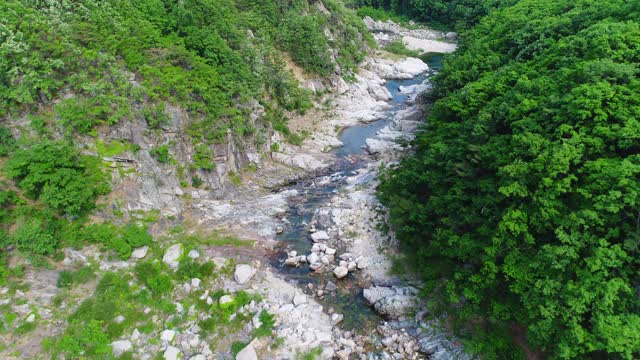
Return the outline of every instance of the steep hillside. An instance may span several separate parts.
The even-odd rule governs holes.
[[[640,67],[640,9],[637,1],[607,0],[523,0],[514,5],[493,12],[461,37],[460,49],[445,64],[436,81],[434,103],[425,126],[414,143],[415,156],[406,158],[379,189],[382,200],[390,206],[391,222],[414,268],[424,277],[434,298],[433,311],[451,313],[469,348],[487,358],[631,359],[640,357],[640,214]]]

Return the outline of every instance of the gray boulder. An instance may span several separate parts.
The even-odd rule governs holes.
[[[173,269],[177,269],[179,263],[179,259],[182,253],[182,245],[179,243],[173,245],[167,249],[163,257],[163,262]]]
[[[253,267],[247,264],[239,264],[241,265],[237,265],[234,274],[234,280],[239,284],[244,284],[246,283],[255,275],[256,271]]]

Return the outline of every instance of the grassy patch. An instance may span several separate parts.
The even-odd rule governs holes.
[[[275,323],[275,317],[267,311],[263,310],[259,315],[259,319],[261,323],[260,327],[254,330],[254,337],[263,337],[272,336],[273,330]]]
[[[421,54],[418,50],[411,50],[406,47],[405,43],[401,40],[395,40],[390,43],[384,47],[384,50],[399,55],[418,58]]]
[[[314,360],[318,358],[322,353],[322,348],[320,347],[316,347],[305,353],[301,353],[297,354],[296,359],[299,360]]]
[[[244,240],[236,237],[223,235],[214,232],[209,234],[193,234],[181,236],[178,240],[185,246],[188,248],[194,248],[199,245],[212,246],[222,246],[245,247],[253,247],[256,241],[250,240]]]
[[[127,149],[127,145],[122,142],[118,141],[113,141],[106,143],[97,139],[96,144],[96,149],[99,156],[104,157],[112,157],[119,154],[124,153]]]
[[[61,271],[58,278],[57,283],[57,287],[63,289],[72,287],[73,285],[85,283],[92,279],[96,277],[94,270],[91,266],[85,266],[74,272],[66,271]]]
[[[242,180],[241,176],[237,173],[231,172],[229,172],[228,177],[232,184],[236,186],[240,186],[242,184]]]

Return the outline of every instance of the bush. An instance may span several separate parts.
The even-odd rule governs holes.
[[[15,245],[17,249],[27,254],[39,255],[41,256],[50,255],[54,253],[58,246],[58,239],[47,225],[46,222],[40,219],[31,219],[26,221],[19,225],[17,229],[12,233],[9,239],[9,242]]]
[[[420,56],[420,52],[415,50],[408,49],[402,40],[395,40],[390,43],[384,47],[384,50],[396,54],[409,57],[416,57],[416,58]]]
[[[231,352],[234,357],[248,345],[248,343],[240,341],[236,341],[232,343],[231,348]]]
[[[215,165],[212,160],[213,156],[212,152],[207,145],[201,144],[196,146],[195,145],[193,158],[194,166],[197,169],[205,170],[209,171],[214,169]]]
[[[198,278],[202,280],[214,275],[215,268],[215,264],[213,262],[209,262],[199,263],[189,257],[184,257],[180,262],[178,268],[176,272],[176,278],[181,281],[187,281],[194,278]]]
[[[84,322],[76,320],[68,325],[67,329],[62,337],[56,340],[45,342],[45,349],[52,353],[54,359],[64,355],[65,358],[80,359],[84,358],[105,359],[110,358],[112,351],[109,338],[103,330],[103,322],[95,320]]]
[[[135,267],[134,271],[138,279],[143,283],[144,283],[154,296],[158,297],[169,292],[173,289],[173,282],[172,277],[167,273],[167,266],[160,262],[139,262]]]
[[[0,125],[0,156],[5,156],[14,149],[16,143],[9,128]]]
[[[166,145],[161,145],[149,151],[150,155],[155,158],[158,162],[163,163],[163,164],[168,163],[171,161],[171,157],[169,153],[169,147]]]
[[[70,143],[45,141],[23,149],[17,150],[6,164],[6,173],[9,178],[16,180],[20,188],[24,190],[26,195],[40,200],[58,212],[73,215],[78,215],[93,208],[97,197],[108,192],[109,188],[104,174],[99,167],[99,160],[89,156],[82,156]]]
[[[150,128],[156,129],[160,128],[165,125],[169,122],[169,116],[165,113],[164,108],[164,104],[159,104],[155,106],[148,106],[144,108],[143,113],[144,118]]]
[[[74,272],[64,271],[60,271],[57,283],[57,288],[69,288],[76,284],[82,284],[87,282],[92,279],[96,276],[93,270],[90,266],[85,266]]]
[[[122,231],[122,236],[124,239],[131,247],[136,248],[151,244],[153,237],[148,233],[147,226],[134,223],[130,223],[125,226]]]
[[[273,330],[275,323],[275,317],[266,310],[262,310],[259,316],[259,318],[261,325],[260,327],[255,329],[254,334],[255,337],[263,337],[272,336]]]

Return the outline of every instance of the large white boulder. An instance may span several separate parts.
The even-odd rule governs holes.
[[[424,62],[420,59],[416,58],[409,57],[409,58],[395,64],[394,65],[394,69],[400,73],[409,74],[414,77],[423,73],[429,70],[429,66]]]
[[[365,142],[367,147],[367,151],[371,154],[377,154],[384,153],[392,149],[397,150],[401,149],[400,145],[394,142],[383,140],[376,139],[372,138],[368,138]]]
[[[254,348],[251,344],[249,344],[237,354],[235,359],[238,360],[258,360],[257,354]]]
[[[132,344],[130,340],[119,340],[121,341],[116,341],[112,343],[111,342],[112,352],[114,356],[114,357],[118,357],[124,353],[128,351],[132,350]]]
[[[339,266],[335,268],[333,272],[334,274],[338,279],[346,277],[348,274],[348,270],[347,268],[342,266]]]
[[[323,241],[329,240],[330,238],[326,231],[319,231],[312,234],[311,233],[311,237],[314,242]]]
[[[253,267],[247,264],[239,264],[241,265],[237,265],[234,274],[234,280],[239,284],[244,284],[246,283],[255,275],[256,271]]]
[[[132,252],[131,257],[137,259],[141,259],[145,257],[148,251],[149,247],[148,246],[145,246],[137,248]]]
[[[418,290],[412,287],[386,287],[377,286],[363,290],[363,295],[366,301],[371,305],[373,305],[375,310],[380,314],[388,317],[394,319],[413,311],[418,301]]]
[[[163,341],[170,342],[175,338],[176,332],[173,330],[168,330],[168,329],[161,332],[161,340]]]
[[[314,264],[319,262],[320,261],[320,257],[314,252],[313,252],[307,256],[307,260],[309,263],[310,264]]]
[[[172,346],[168,346],[163,355],[164,360],[178,360],[182,358],[182,352],[177,348]]]
[[[293,299],[293,303],[296,307],[302,304],[306,304],[307,302],[307,297],[303,294],[296,294]]]
[[[176,269],[178,266],[180,257],[182,254],[182,244],[178,243],[173,245],[167,249],[163,257],[163,262],[173,269]]]

